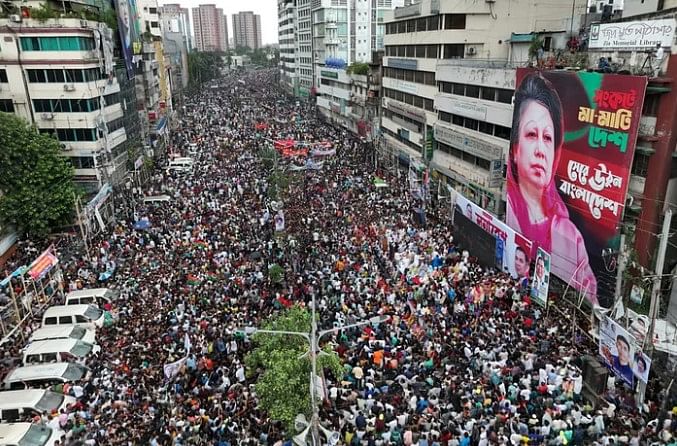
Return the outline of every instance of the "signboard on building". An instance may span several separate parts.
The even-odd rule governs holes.
[[[668,47],[672,46],[675,33],[675,19],[666,19],[626,22],[595,24],[591,25],[589,44],[589,49],[632,49],[655,48],[658,43],[663,47]]]
[[[460,115],[466,117],[483,121],[485,121],[487,116],[487,106],[473,102],[458,99],[454,98],[450,103],[451,106],[449,111],[454,114]]]
[[[415,59],[411,59],[397,58],[389,57],[387,60],[387,66],[393,68],[398,68],[408,70],[418,70],[418,61]]]
[[[528,285],[530,261],[529,253],[531,252],[532,245],[530,241],[509,227],[495,216],[489,212],[472,202],[460,193],[454,190],[452,193],[451,203],[455,221],[457,213],[462,215],[491,235],[501,240],[502,254],[502,270],[510,273],[512,277],[527,280],[524,285]]]
[[[330,110],[335,113],[340,114],[341,112],[341,106],[338,104],[334,102],[330,102]]]
[[[503,169],[504,161],[505,160],[501,159],[491,161],[490,165],[489,186],[491,188],[496,188],[500,187],[503,180]]]
[[[424,112],[393,101],[389,100],[386,107],[387,108],[392,111],[417,121],[424,123],[426,122],[426,116]]]
[[[338,73],[336,72],[321,70],[320,74],[323,77],[334,79],[338,79]]]
[[[503,151],[501,147],[484,141],[476,137],[463,134],[452,129],[436,123],[434,128],[435,138],[438,141],[458,149],[487,160],[495,160],[504,158]]]
[[[610,254],[617,250],[623,211],[647,81],[645,77],[579,72],[539,72],[518,68],[516,85],[513,126],[518,129],[508,155],[506,220],[508,225],[534,242],[534,250],[540,246],[551,255],[551,272],[583,293],[591,303],[609,307],[613,302],[616,272]]]
[[[385,77],[383,80],[383,86],[387,88],[391,88],[416,95],[419,95],[418,87],[416,83]]]
[[[605,316],[601,321],[599,331],[599,354],[603,359],[607,367],[622,381],[626,384],[632,387],[637,379],[647,383],[651,360],[641,350],[637,348],[637,341],[632,335],[609,317]]]

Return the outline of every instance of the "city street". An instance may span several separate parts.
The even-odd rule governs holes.
[[[424,226],[414,211],[426,206],[411,194],[407,175],[373,168],[362,141],[317,119],[314,107],[286,96],[274,86],[277,70],[248,70],[226,76],[215,87],[187,97],[177,130],[171,132],[168,163],[157,168],[142,192],[145,197],[167,196],[154,201],[138,196],[116,202],[117,227],[89,241],[91,261],[81,252],[62,265],[66,290],[107,287],[118,291],[117,298],[104,306],[113,318],[95,333],[101,351],[85,357],[92,376],[55,388],[78,399],[60,414],[44,414],[41,419],[52,428],[65,430],[62,444],[121,445],[286,445],[297,432],[288,432],[257,406],[256,370],[245,370],[244,359],[252,345],[237,329],[262,326],[268,317],[295,305],[307,307],[316,296],[320,331],[379,316],[385,321],[323,337],[344,363],[344,377],[339,381],[326,377],[319,421],[326,428],[340,433],[338,445],[431,445],[608,444],[650,444],[657,434],[646,423],[657,417],[656,394],[651,383],[647,393],[648,417],[637,414],[632,392],[614,386],[595,409],[584,400],[581,355],[597,352],[580,332],[572,333],[570,320],[531,303],[527,288],[507,274],[480,266],[475,257],[456,244],[446,202],[427,203]],[[3,346],[4,356],[19,359],[19,342]],[[278,283],[269,278],[269,266],[280,265],[284,275]],[[277,145],[280,157],[274,164],[261,154]],[[20,250],[6,269],[23,264]]]

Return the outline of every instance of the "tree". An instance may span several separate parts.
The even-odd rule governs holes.
[[[74,185],[73,181],[74,169],[62,155],[59,142],[51,136],[38,133],[34,127],[12,114],[0,113],[0,190],[0,220],[5,224],[14,226],[22,235],[40,239],[45,237],[55,228],[72,222],[74,203]]]
[[[191,87],[199,87],[204,83],[217,78],[221,76],[221,70],[224,65],[224,61],[223,57],[226,54],[219,52],[192,52],[188,54],[188,60],[189,82]]]
[[[259,333],[251,337],[255,347],[246,357],[245,361],[249,376],[258,375],[256,390],[260,405],[272,419],[282,421],[287,427],[288,433],[294,433],[294,419],[299,414],[304,414],[308,419],[312,411],[310,395],[310,383],[311,363],[308,357],[299,358],[309,349],[308,341],[296,335],[280,335]],[[295,305],[269,320],[263,328],[267,330],[304,332],[311,333],[311,313],[305,309]],[[340,379],[344,371],[338,355],[326,346],[323,350],[328,354],[318,356],[318,373],[322,370],[328,370],[335,379]]]
[[[369,72],[369,64],[365,63],[356,62],[352,64],[346,69],[347,74],[363,75],[367,75]]]

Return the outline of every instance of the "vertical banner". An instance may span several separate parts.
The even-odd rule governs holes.
[[[130,79],[134,79],[135,70],[133,59],[134,52],[140,44],[140,38],[141,34],[139,22],[139,15],[137,9],[135,0],[115,0],[116,9],[118,20],[118,25],[121,45],[128,77]]]
[[[551,258],[549,254],[540,247],[538,247],[535,265],[535,269],[531,286],[531,296],[533,301],[534,301],[543,307],[547,307]]]
[[[615,253],[618,249],[619,232],[647,81],[645,77],[579,72],[539,72],[518,68],[510,148],[507,163],[507,224],[533,242],[533,255],[539,246],[551,254],[551,272],[584,294],[591,303],[608,307],[612,304],[615,281]]]
[[[529,285],[530,254],[532,250],[532,245],[530,241],[509,227],[495,216],[478,206],[456,191],[455,195],[453,214],[454,224],[458,227],[457,217],[459,216],[468,220],[490,235],[501,241],[494,245],[492,250],[488,253],[482,253],[469,249],[470,253],[481,258],[482,254],[493,257],[501,252],[502,257],[501,262],[496,265],[500,270],[509,272],[513,278],[517,278],[524,287]],[[458,231],[455,235],[467,244],[472,245],[472,234],[468,234],[463,231]],[[496,246],[500,242],[500,247]]]
[[[634,386],[635,378],[647,384],[651,363],[651,359],[641,351],[634,336],[624,329],[609,317],[605,316],[601,321],[599,335],[599,353],[604,360],[608,368],[613,371],[617,377],[630,386]]]

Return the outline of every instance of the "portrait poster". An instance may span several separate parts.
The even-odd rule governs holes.
[[[634,372],[635,366],[634,361],[636,349],[636,342],[634,337],[609,317],[606,316],[601,319],[599,330],[599,353],[606,365],[616,376],[619,379],[631,387],[634,385]]]
[[[560,71],[540,72],[529,69],[518,69],[517,74],[512,132],[507,162],[507,198],[506,221],[509,226],[533,242],[532,258],[540,247],[551,255],[551,273],[570,284],[593,304],[608,307],[613,303],[619,235],[647,81],[646,77],[580,72]]]
[[[529,284],[529,272],[531,260],[530,253],[532,249],[531,242],[508,226],[497,217],[469,200],[456,190],[453,211],[455,220],[458,213],[490,235],[499,240],[502,248],[502,264],[496,266],[504,272],[509,272],[512,277],[518,279],[526,289]],[[482,253],[494,257],[497,251],[494,243],[494,249],[488,253]],[[471,255],[477,256],[481,253],[471,251]],[[460,231],[454,236],[462,236],[464,231]]]
[[[532,300],[544,308],[547,307],[550,276],[550,265],[551,259],[549,254],[540,247],[538,247],[537,252],[531,286],[531,296]]]
[[[124,57],[128,78],[133,79],[135,74],[134,55],[138,53],[141,42],[141,32],[139,18],[139,14],[137,9],[136,0],[115,0],[116,11],[118,20],[118,26],[122,52]]]

